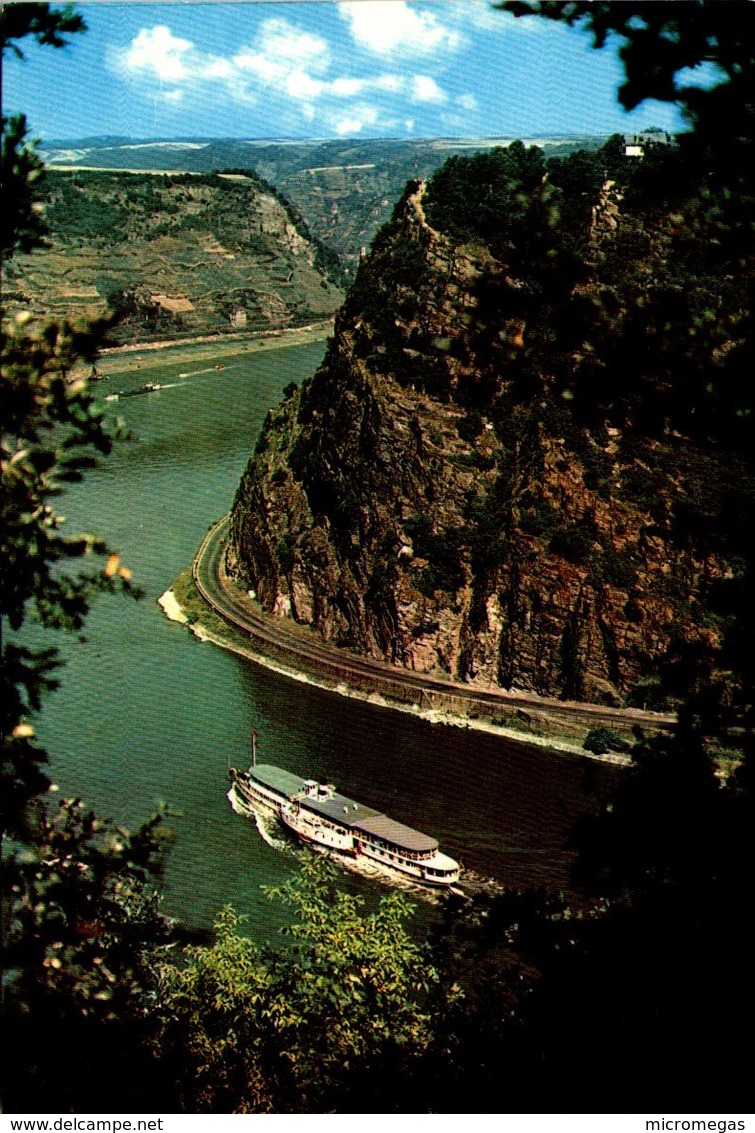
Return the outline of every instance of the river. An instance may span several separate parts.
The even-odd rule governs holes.
[[[105,405],[122,416],[134,435],[65,496],[60,507],[71,533],[83,529],[102,535],[119,552],[146,596],[138,602],[111,595],[95,600],[82,641],[61,635],[60,646],[66,661],[61,688],[48,699],[37,723],[40,737],[52,754],[52,775],[64,795],[80,794],[100,813],[131,825],[148,816],[159,799],[170,805],[175,838],[166,873],[165,910],[193,926],[207,927],[222,904],[231,903],[250,918],[248,932],[259,939],[271,937],[280,917],[260,888],[283,881],[298,867],[294,852],[263,840],[253,823],[234,814],[226,798],[226,765],[249,763],[251,727],[260,734],[260,760],[335,782],[340,790],[432,835],[471,872],[505,886],[537,885],[570,892],[571,834],[576,818],[594,807],[618,774],[614,769],[455,727],[434,725],[279,677],[213,645],[202,643],[163,615],[156,600],[190,562],[208,526],[230,508],[237,485],[268,408],[278,403],[285,385],[311,375],[323,355],[323,342],[224,356],[222,371],[205,362],[172,362],[170,352],[149,357],[140,368],[102,383],[102,394],[158,381],[170,388]],[[344,885],[374,896],[384,888],[344,872]]]

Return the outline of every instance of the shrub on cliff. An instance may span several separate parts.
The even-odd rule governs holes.
[[[629,750],[631,745],[611,729],[604,726],[600,726],[589,731],[582,745],[584,750],[598,755],[613,752],[625,752]]]

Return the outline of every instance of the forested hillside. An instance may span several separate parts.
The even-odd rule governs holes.
[[[348,273],[354,274],[362,249],[368,247],[379,228],[389,220],[394,206],[410,177],[428,178],[449,156],[490,149],[497,141],[488,139],[356,139],[278,142],[265,140],[249,141],[241,139],[134,142],[128,139],[83,139],[48,147],[48,159],[57,167],[71,166],[197,172],[219,172],[230,170],[262,176],[279,189],[305,219],[311,233],[337,253]],[[579,148],[596,149],[605,138],[557,137],[542,140],[548,156],[564,156]]]
[[[108,340],[119,343],[223,332],[263,330],[301,324],[330,316],[342,298],[343,273],[336,256],[311,237],[300,217],[271,187],[251,173],[235,177],[49,171],[43,195],[44,216],[49,229],[48,247],[30,256],[19,255],[7,268],[4,286],[7,307],[66,318],[93,319],[110,311],[116,317]]]

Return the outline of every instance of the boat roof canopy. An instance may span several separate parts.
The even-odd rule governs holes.
[[[356,826],[363,820],[378,816],[379,812],[338,793],[334,793],[329,797],[306,796],[299,801],[304,808],[350,828]]]
[[[305,794],[307,783],[313,783],[274,765],[258,764],[248,769],[251,778],[291,800],[298,797],[301,806],[343,826],[371,835],[404,850],[419,853],[431,853],[439,849],[437,840],[390,818],[386,815],[336,792],[324,797]]]
[[[437,850],[439,843],[433,838],[400,823],[382,814],[377,814],[355,824],[356,828],[401,848],[405,850],[416,852],[431,852]]]
[[[249,776],[261,784],[282,794],[291,799],[305,789],[305,779],[273,765],[260,764],[249,768]]]

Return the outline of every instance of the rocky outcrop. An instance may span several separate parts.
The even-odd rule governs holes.
[[[434,230],[425,219],[423,187],[414,185],[364,261],[317,374],[270,415],[236,495],[227,557],[229,568],[253,590],[266,610],[314,627],[328,641],[418,671],[446,674],[466,681],[608,704],[654,705],[655,674],[676,641],[713,643],[719,631],[706,606],[710,590],[727,566],[692,538],[679,518],[704,489],[708,502],[727,493],[727,475],[710,455],[673,433],[647,440],[617,428],[585,430],[546,381],[524,396],[519,356],[539,329],[496,298],[502,277],[510,294],[519,281],[483,244],[461,244]],[[605,189],[594,226],[612,237],[619,225],[617,201]]]

